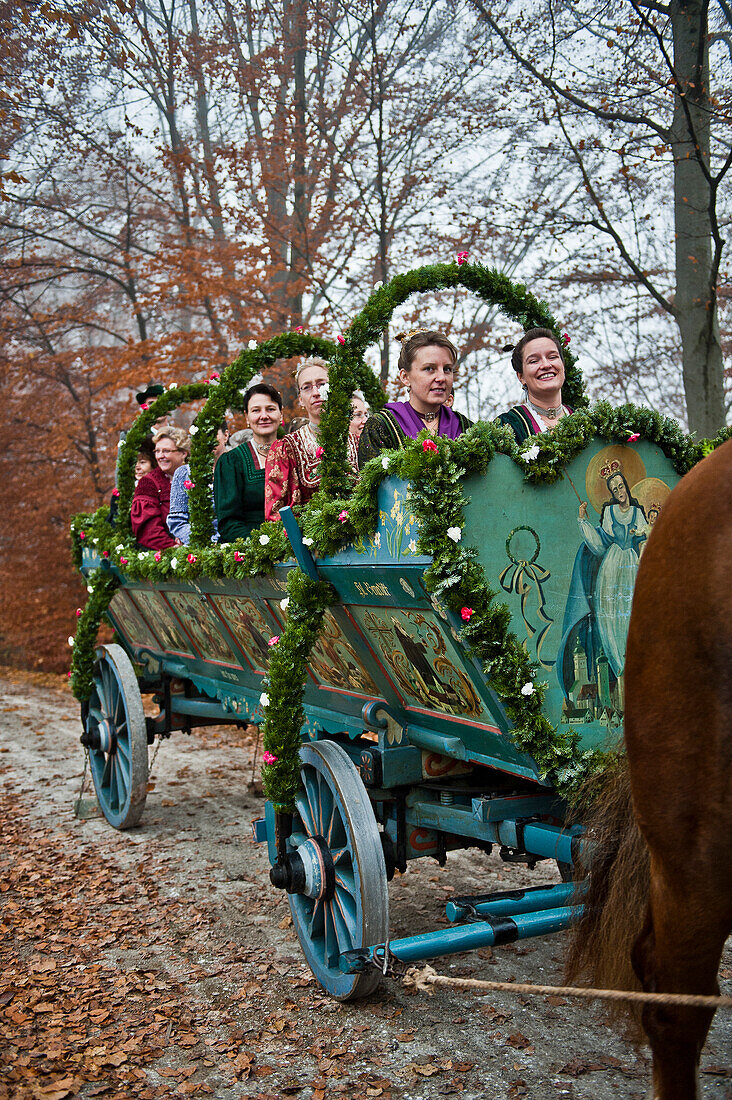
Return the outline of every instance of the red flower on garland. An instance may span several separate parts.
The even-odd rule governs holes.
[[[461,616],[464,622],[468,622],[474,613],[473,609],[468,607],[462,607],[461,610]]]
[[[82,612],[82,610],[81,608],[77,608],[76,611],[76,616],[77,618],[81,616]]]
[[[345,339],[340,333],[337,337],[338,344],[345,345]]]
[[[426,439],[422,442],[423,452],[436,452],[438,449],[436,444],[432,440]]]
[[[128,564],[128,560],[124,557],[120,557],[119,561],[121,565],[125,565]]]
[[[184,482],[184,488],[189,491],[195,488],[195,483],[189,479],[185,479]]]
[[[279,758],[268,750],[265,750],[262,757],[264,764],[269,765],[274,764]]]
[[[341,523],[345,523],[348,519],[349,514],[347,510],[343,510],[339,513],[338,518]]]
[[[244,555],[237,550],[237,551],[234,552],[234,557],[235,561],[243,561],[244,559]]]
[[[190,564],[195,563],[197,559],[196,556],[191,553],[190,552],[187,556],[187,560]]]
[[[112,497],[115,498],[120,496],[118,488],[115,487],[112,491]]]
[[[627,442],[631,443],[637,441],[640,437],[640,433],[634,432],[629,435]]]
[[[467,262],[469,254],[468,251],[460,251],[457,255],[457,262],[459,266]]]
[[[304,331],[304,326],[300,325],[296,327],[295,331],[302,334]]]
[[[108,558],[109,556],[109,552],[105,550],[103,552],[102,550],[102,555],[104,558]]]
[[[565,348],[570,344],[571,340],[569,334],[565,332],[562,336],[562,342]]]
[[[158,550],[155,554],[154,557],[154,561],[156,562],[160,562],[162,556],[161,551]]]
[[[81,531],[80,533],[79,531],[79,538],[83,540],[84,538],[85,540],[85,532]]]
[[[141,403],[140,406],[141,411],[145,411],[149,409],[150,405],[147,403]]]
[[[280,636],[276,635],[271,637],[268,641],[268,646],[271,647],[275,646],[280,640]]]
[[[315,453],[316,459],[319,459],[323,457],[324,453],[324,449],[322,446],[318,446]]]

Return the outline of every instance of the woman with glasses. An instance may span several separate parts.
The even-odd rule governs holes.
[[[327,395],[328,379],[328,364],[320,358],[311,357],[303,361],[296,373],[299,401],[308,419],[302,427],[273,444],[267,456],[265,471],[265,519],[277,520],[280,507],[307,504],[320,486],[319,466],[321,457],[319,439],[320,418]],[[357,442],[349,431],[348,438],[348,460],[355,480],[358,471]]]
[[[174,427],[163,427],[153,435],[154,453],[157,467],[141,477],[136,487],[131,508],[131,526],[139,546],[146,549],[163,549],[180,544],[180,540],[173,537],[167,529],[166,522],[169,513],[171,484],[175,471],[186,462],[190,448],[190,438],[184,430]]]

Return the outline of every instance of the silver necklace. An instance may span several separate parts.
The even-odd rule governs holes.
[[[564,406],[560,404],[558,407],[546,408],[542,408],[535,405],[527,395],[526,402],[532,411],[539,416],[549,419],[557,419],[561,417],[564,411]]]
[[[416,410],[413,405],[412,407],[416,413],[424,422],[428,424],[433,422],[439,418],[440,409],[434,412],[428,413],[423,413]]]
[[[264,457],[268,454],[269,450],[271,449],[272,443],[264,443],[266,444],[255,443],[255,447],[258,453]]]

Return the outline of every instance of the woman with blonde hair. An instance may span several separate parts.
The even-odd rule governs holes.
[[[153,437],[155,459],[158,467],[141,477],[136,487],[131,508],[131,526],[139,546],[146,549],[163,549],[180,544],[180,540],[173,537],[167,529],[166,522],[169,513],[171,484],[175,471],[187,461],[190,448],[190,438],[187,432],[180,428],[167,426],[156,431]]]
[[[321,414],[327,396],[328,378],[328,365],[322,358],[310,357],[303,361],[295,375],[301,405],[308,419],[304,425],[273,444],[267,456],[265,471],[265,519],[276,520],[281,507],[308,503],[320,486],[319,468],[321,456],[319,436]],[[348,461],[355,480],[358,470],[357,442],[349,431],[348,438]]]

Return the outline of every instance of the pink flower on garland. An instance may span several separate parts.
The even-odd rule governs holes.
[[[79,531],[79,538],[83,540],[84,538],[85,540],[85,532],[81,531],[80,533]]]
[[[234,557],[235,561],[243,561],[244,559],[244,555],[240,552],[238,550],[234,552]]]
[[[154,561],[156,562],[160,562],[162,556],[161,551],[158,550],[155,554],[154,557]]]
[[[320,459],[323,457],[324,453],[324,449],[322,446],[318,446],[316,449],[315,455],[316,459]]]
[[[104,558],[108,558],[109,556],[109,551],[104,550],[103,552],[102,550],[102,555]]]
[[[76,616],[77,618],[81,616],[82,612],[82,610],[81,608],[77,608],[76,611]]]
[[[347,510],[343,510],[339,513],[338,518],[341,523],[345,523],[348,519],[349,513]]]
[[[469,254],[468,251],[460,251],[457,255],[457,262],[460,267],[467,262]]]
[[[197,559],[195,555],[191,553],[187,554],[187,559],[188,563],[194,563],[198,560]]]
[[[149,409],[150,405],[147,403],[141,403],[140,406],[141,411],[145,411]]]
[[[119,489],[115,487],[112,491],[112,497],[117,498],[115,497],[119,497]]]
[[[570,344],[571,340],[570,335],[566,332],[562,334],[562,342],[565,348]]]
[[[345,345],[345,338],[340,333],[337,337],[338,344]]]
[[[629,434],[627,442],[629,443],[636,442],[640,437],[640,433],[637,432]]]
[[[184,482],[184,488],[189,491],[195,488],[195,483],[189,479],[185,479]]]
[[[275,646],[280,640],[280,636],[279,635],[273,636],[268,640],[268,646],[271,647]]]
[[[128,559],[125,558],[121,556],[119,560],[120,564],[120,565],[124,565],[128,564]]]
[[[461,610],[461,616],[464,622],[468,622],[471,618],[474,613],[473,609],[468,607],[462,607]]]
[[[422,442],[423,452],[436,452],[438,449],[436,444],[432,440],[426,439]]]
[[[298,333],[302,334],[304,331],[304,326],[300,325],[298,327],[297,325],[295,331]]]
[[[273,764],[278,761],[278,757],[272,753],[268,750],[265,750],[262,757],[264,764],[269,765]]]

